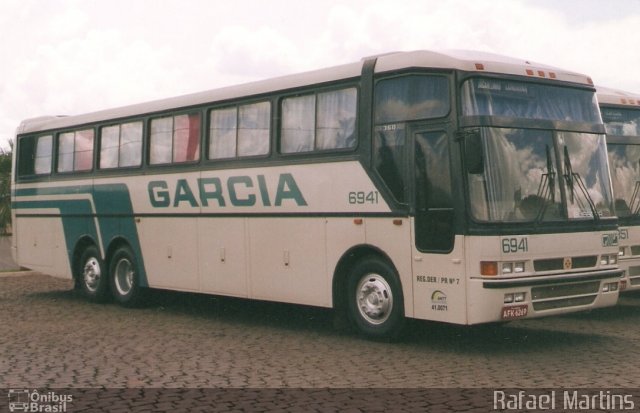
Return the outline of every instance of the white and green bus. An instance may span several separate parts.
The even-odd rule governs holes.
[[[619,218],[619,266],[625,272],[620,284],[620,290],[640,290],[640,95],[602,87],[597,87],[597,95],[607,135],[607,143],[615,202],[616,214]]]
[[[334,308],[369,337],[394,336],[407,318],[469,324],[552,315],[614,305],[618,297],[618,231],[608,166],[604,129],[591,79],[583,75],[520,60],[482,53],[417,51],[387,54],[328,69],[77,116],[40,118],[24,121],[17,132],[13,197],[15,262],[54,276],[72,278],[92,301],[114,300],[125,305],[137,305],[145,288],[170,289]]]

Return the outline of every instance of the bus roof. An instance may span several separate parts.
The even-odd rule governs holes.
[[[112,120],[217,102],[223,102],[231,99],[255,96],[316,84],[321,84],[360,76],[365,58],[358,62],[296,74],[179,96],[73,116],[44,116],[23,121],[16,132],[19,134],[71,127],[97,122]],[[396,52],[373,56],[377,59],[375,69],[376,74],[412,68],[428,68],[461,70],[470,72],[508,74],[538,78],[545,78],[591,86],[592,80],[585,75],[525,60],[488,53],[473,51],[453,50],[438,52],[421,50],[408,52]]]
[[[635,107],[640,109],[640,95],[628,92],[610,88],[598,86],[596,87],[597,93],[597,97],[600,104],[609,105],[626,106]]]

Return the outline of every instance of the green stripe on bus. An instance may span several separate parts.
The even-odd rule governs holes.
[[[133,212],[133,208],[128,188],[125,184],[105,184],[39,188],[24,188],[15,190],[15,196],[23,198],[35,198],[27,200],[22,199],[13,203],[12,209],[59,209],[63,225],[66,245],[70,263],[72,262],[75,243],[83,236],[87,235],[98,241],[98,233],[102,244],[106,249],[113,240],[119,237],[126,239],[135,254],[140,266],[141,286],[148,286],[144,262]],[[36,199],[40,197],[67,195],[86,195],[92,197],[95,213],[91,207],[91,202],[87,199]],[[100,228],[96,228],[96,219]],[[118,218],[112,215],[119,214]]]

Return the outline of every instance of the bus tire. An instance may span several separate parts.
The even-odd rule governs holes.
[[[110,271],[111,289],[112,295],[116,302],[125,307],[135,307],[141,305],[143,298],[143,289],[140,284],[139,272],[137,262],[133,253],[129,247],[124,246],[117,249],[114,253],[111,258],[109,267]]]
[[[350,271],[347,282],[347,306],[349,317],[353,325],[363,334],[369,338],[391,340],[399,338],[404,322],[404,305],[401,286],[395,270],[388,262],[376,257],[366,257],[357,263]]]
[[[76,278],[76,282],[79,286],[84,296],[91,301],[101,303],[107,301],[109,294],[109,278],[105,266],[98,249],[94,245],[90,245],[83,250],[78,263],[78,274]]]

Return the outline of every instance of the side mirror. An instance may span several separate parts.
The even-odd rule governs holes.
[[[481,136],[479,130],[473,130],[465,133],[464,140],[464,152],[466,169],[469,174],[482,174],[484,171],[484,154]]]

